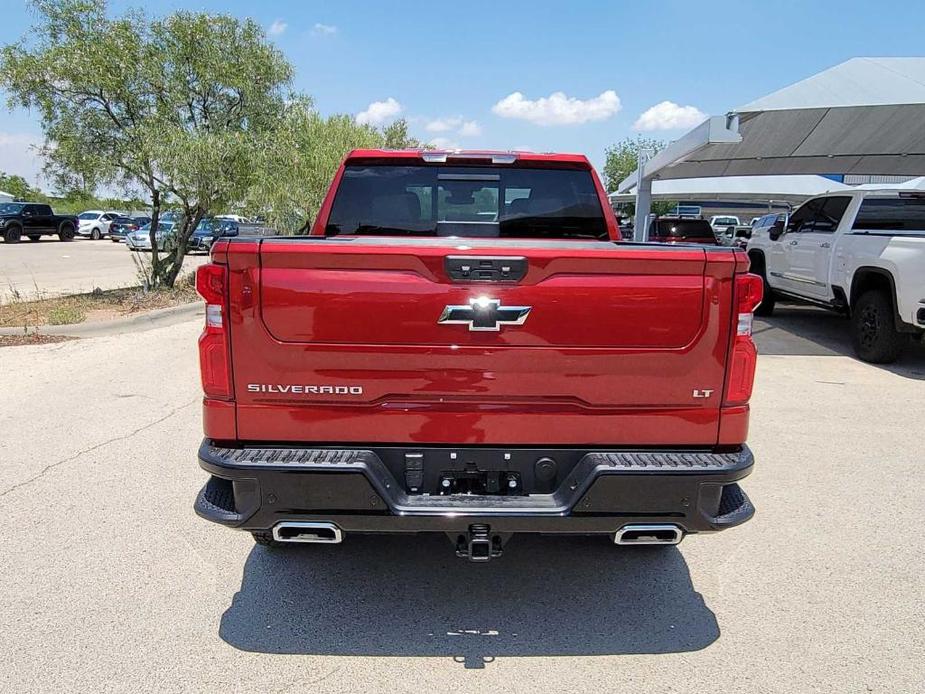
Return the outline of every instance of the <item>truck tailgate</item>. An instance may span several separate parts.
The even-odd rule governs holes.
[[[229,244],[231,341],[238,435],[243,440],[265,441],[545,445],[710,445],[716,443],[731,320],[734,255],[729,249],[637,246],[602,242],[527,242],[468,239],[332,238],[278,239]],[[451,277],[461,259],[472,259],[471,268],[508,266],[520,279],[481,282]],[[471,301],[490,311],[468,323]],[[437,322],[449,315],[447,307],[456,307],[455,322]]]

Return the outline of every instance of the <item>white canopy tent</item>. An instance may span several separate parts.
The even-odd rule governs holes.
[[[817,175],[792,175],[788,176],[738,176],[680,179],[655,180],[652,185],[651,196],[653,200],[671,200],[785,202],[795,206],[813,196],[828,192],[851,189],[848,185]],[[624,193],[613,193],[608,196],[611,202],[633,202],[637,193],[634,187]]]
[[[890,190],[913,191],[918,191],[925,192],[925,177],[918,177],[900,184],[878,183],[865,184],[857,186],[854,188],[866,190]]]
[[[718,120],[713,117],[672,144],[619,184],[617,193],[637,188],[637,229],[643,229],[650,202],[651,181],[659,179],[798,174],[857,174],[922,175],[925,171],[925,58],[855,58],[748,104],[727,115],[724,138],[714,138],[705,126]]]
[[[13,201],[13,196],[10,194],[0,190],[0,203],[11,202]]]

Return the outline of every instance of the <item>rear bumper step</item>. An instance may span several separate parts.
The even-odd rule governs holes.
[[[453,459],[466,460],[470,470],[479,465],[498,465],[495,460],[510,461],[511,472],[524,487],[496,494],[413,493],[404,475],[397,473],[394,460],[424,459],[414,466],[414,484],[447,475],[448,449],[367,449],[272,447],[221,448],[204,440],[199,452],[200,466],[212,475],[195,502],[195,511],[206,520],[246,530],[265,531],[284,526],[296,542],[339,542],[343,533],[410,532],[462,532],[479,523],[489,524],[494,533],[528,532],[613,535],[619,544],[621,532],[629,544],[681,539],[687,533],[716,531],[743,523],[754,515],[754,507],[736,482],[751,473],[753,457],[747,446],[733,452],[625,450],[555,451],[563,463],[549,491],[535,492],[543,486],[542,469],[535,479],[524,465],[517,469],[517,460],[544,460],[548,452],[531,449],[454,449]],[[338,530],[317,532],[296,530],[299,523]],[[638,533],[633,526],[657,527],[653,534]],[[670,538],[669,526],[678,532]]]

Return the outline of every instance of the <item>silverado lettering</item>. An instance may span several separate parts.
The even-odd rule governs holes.
[[[249,392],[305,394],[340,394],[363,395],[363,390],[362,386],[325,386],[309,385],[287,384],[263,384],[251,383],[246,386]]]
[[[478,562],[497,557],[514,533],[600,535],[618,544],[675,544],[688,534],[722,530],[746,522],[755,510],[738,483],[753,470],[746,439],[756,356],[750,320],[763,288],[741,249],[712,245],[623,243],[604,189],[585,156],[524,153],[360,150],[346,156],[307,237],[222,238],[197,273],[197,289],[206,301],[206,326],[199,341],[205,436],[197,457],[208,478],[194,507],[207,520],[251,532],[258,544],[337,543],[354,533],[440,533],[449,536],[458,555]],[[266,395],[346,395],[350,398],[274,397]],[[356,385],[307,385],[323,380]]]

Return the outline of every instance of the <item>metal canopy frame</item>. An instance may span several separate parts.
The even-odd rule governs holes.
[[[652,180],[704,177],[807,174],[896,174],[918,176],[925,174],[925,65],[925,58],[855,58],[755,101],[726,116],[713,117],[680,138],[620,183],[616,192],[624,192],[637,185],[636,238],[644,233],[651,202]]]
[[[782,203],[798,204],[813,196],[836,191],[850,190],[854,187],[817,175],[785,175],[777,176],[710,177],[683,179],[657,179],[653,181],[651,196],[653,200],[690,200],[705,201],[760,202],[764,204],[771,200]],[[610,193],[609,198],[612,203],[624,203],[635,201],[635,188],[623,193]]]
[[[636,185],[636,210],[634,236],[641,241],[647,232],[652,197],[652,180],[666,168],[675,166],[709,145],[737,143],[741,141],[738,129],[738,118],[734,113],[726,116],[713,116],[656,154],[652,159],[640,164],[636,171],[619,184],[617,192],[622,192]]]

